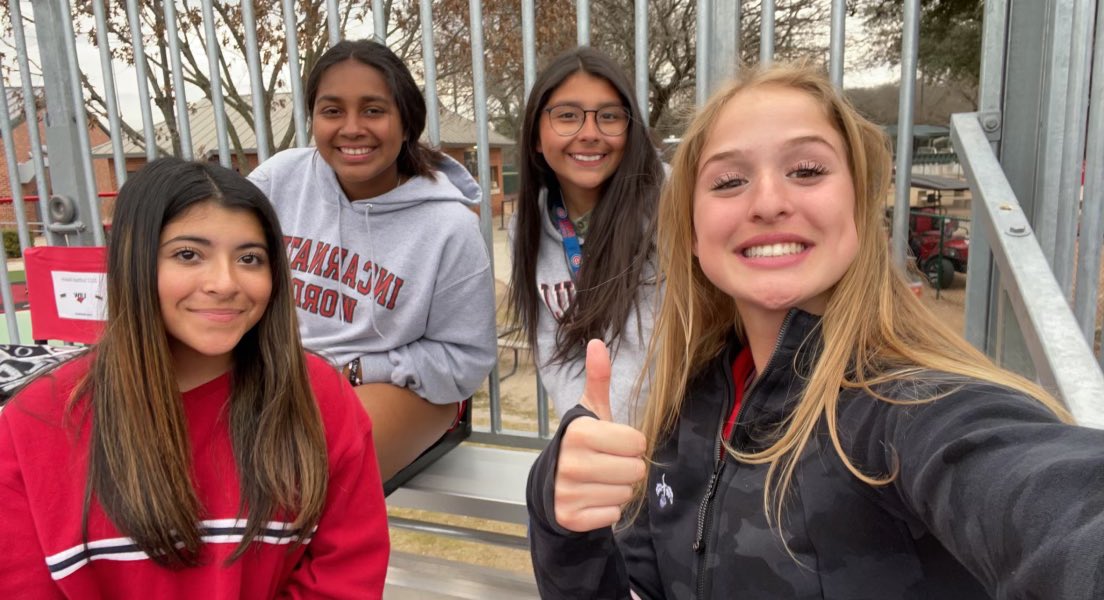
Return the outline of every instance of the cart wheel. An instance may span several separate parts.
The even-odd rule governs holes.
[[[944,257],[936,256],[927,260],[923,266],[922,270],[930,285],[938,289],[948,289],[953,282],[955,270],[953,262],[949,259]]]

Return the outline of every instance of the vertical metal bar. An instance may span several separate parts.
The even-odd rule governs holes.
[[[527,99],[536,77],[536,50],[535,27],[535,15],[534,0],[521,0],[522,34],[524,71],[524,93],[523,98]]]
[[[289,79],[291,84],[293,100],[293,110],[297,147],[305,147],[308,143],[305,110],[305,104],[303,96],[297,36],[297,25],[295,16],[293,0],[282,0],[283,14],[285,29],[285,40],[287,45],[288,57]]]
[[[535,15],[534,0],[522,0],[522,26],[525,97],[527,101],[537,75],[536,62]],[[539,373],[536,379],[538,434],[545,439],[549,436],[548,411],[548,401],[547,394],[540,382]],[[501,403],[498,391],[491,398],[491,421],[492,431],[497,431],[501,429]],[[497,367],[493,379],[498,382]]]
[[[31,153],[35,174],[36,191],[40,199],[37,208],[38,213],[44,224],[49,220],[44,199],[48,197],[48,188],[46,180],[46,170],[42,147],[42,142],[39,130],[36,97],[33,89],[29,59],[19,0],[11,0],[10,5],[13,32],[15,37],[17,58],[20,70],[23,95],[24,112],[27,123]],[[25,249],[33,244],[29,237],[30,233],[26,221],[22,192],[17,195],[13,192],[13,197],[17,199],[14,206],[17,211],[17,223],[21,249]],[[44,228],[45,237],[50,245],[57,245],[58,241],[52,232]]]
[[[1043,90],[1044,110],[1040,132],[1043,138],[1036,170],[1039,174],[1033,208],[1031,212],[1032,224],[1039,242],[1053,269],[1056,265],[1057,228],[1063,145],[1066,117],[1066,98],[1069,76],[1072,29],[1072,0],[1051,3],[1050,22],[1052,35],[1049,41],[1048,67],[1045,71],[1046,86]],[[1068,287],[1063,287],[1063,291],[1068,294]]]
[[[918,53],[919,13],[919,0],[904,0],[904,27],[902,40],[901,77],[897,133],[897,147],[895,187],[895,206],[893,216],[892,251],[894,262],[901,269],[905,267],[912,159],[913,123]]]
[[[1053,268],[1056,279],[1068,298],[1073,287],[1074,253],[1081,200],[1080,196],[1085,154],[1085,129],[1087,124],[1088,84],[1092,46],[1092,35],[1095,13],[1093,0],[1075,0],[1070,47],[1070,66],[1065,101],[1065,129],[1063,135],[1055,245]]]
[[[469,5],[471,29],[472,67],[474,90],[474,106],[476,118],[478,175],[482,196],[480,208],[480,226],[487,248],[493,272],[493,227],[492,210],[489,191],[491,186],[486,83],[484,59],[484,45],[481,0],[470,0]],[[488,387],[491,404],[490,426],[491,432],[496,434],[502,431],[499,372],[497,362],[489,376]]]
[[[434,36],[432,17],[432,3],[423,0],[420,4],[420,17],[422,34],[423,63],[425,74],[425,88],[424,93],[427,110],[427,122],[430,145],[435,148],[439,148],[441,143],[440,126],[440,120],[437,90],[437,77],[435,59]]]
[[[979,89],[979,109],[983,129],[993,137],[999,136],[1001,128],[1001,119],[1005,53],[1007,42],[1008,12],[1007,0],[990,0],[984,3],[983,33]],[[973,227],[971,233],[971,251],[968,259],[965,303],[964,336],[968,342],[984,352],[988,350],[988,335],[993,296],[992,291],[999,284],[992,269],[992,255],[984,227]],[[971,203],[971,222],[980,224],[982,206],[978,203]],[[995,154],[999,152],[999,142],[993,140],[992,147]]]
[[[245,39],[246,53],[249,74],[253,116],[253,125],[258,163],[268,159],[270,155],[270,146],[268,126],[268,107],[264,97],[264,86],[261,74],[257,35],[256,18],[253,4],[253,0],[242,0],[241,6]]]
[[[80,76],[80,69],[76,51],[76,36],[74,30],[69,0],[59,0],[59,6],[65,51],[69,65],[68,71],[70,90],[74,104],[72,112],[75,121],[79,146],[77,150],[86,188],[85,192],[87,204],[81,203],[82,208],[87,208],[87,214],[80,214],[81,218],[87,218],[86,226],[91,229],[93,242],[97,245],[104,246],[104,236],[102,220],[99,208],[99,200],[91,156],[91,148],[88,123]]]
[[[1101,254],[1104,243],[1104,164],[1104,5],[1098,5],[1095,26],[1095,41],[1091,84],[1086,155],[1084,174],[1083,202],[1080,228],[1074,314],[1091,348],[1095,337],[1096,326],[1097,296],[1099,287]],[[1104,351],[1098,357],[1104,357]]]
[[[16,312],[14,307],[13,294],[8,270],[6,256],[5,259],[0,261],[0,298],[4,311],[8,334],[8,343],[13,344],[21,344],[21,339]]]
[[[13,200],[13,206],[19,226],[20,244],[21,254],[30,244],[24,244],[26,226],[22,190],[18,170],[18,164],[16,156],[9,110],[7,99],[7,90],[0,86],[0,133],[3,139],[3,145]],[[7,274],[6,254],[0,261],[3,267],[0,271],[0,290],[11,343],[19,343],[18,325],[16,321],[10,285]],[[37,127],[37,122],[25,119],[28,127]]]
[[[845,37],[846,0],[833,0],[831,12],[829,67],[830,78],[834,86],[839,90],[843,90],[843,73],[844,67]]]
[[[739,62],[738,40],[739,36],[739,4],[734,1],[721,1],[713,2],[712,11],[712,32],[709,89],[711,95],[722,83],[731,79],[735,76]]]
[[[640,109],[642,121],[646,124],[650,122],[649,117],[650,113],[649,98],[648,40],[648,11],[647,0],[635,0],[634,15],[634,22],[635,82],[637,101]]]
[[[226,168],[231,168],[231,155],[219,64],[220,60],[220,51],[215,26],[212,0],[202,0],[202,9],[206,41],[206,50],[209,70],[213,115],[215,121],[220,165]]]
[[[166,0],[162,3],[166,29],[166,36],[168,44],[173,85],[173,92],[176,108],[176,120],[181,146],[181,154],[184,159],[190,160],[194,158],[194,148],[192,144],[189,113],[180,55],[180,43],[176,18],[175,0]]]
[[[383,0],[372,0],[372,10],[374,35],[377,41],[382,44],[387,44],[387,22]]]
[[[339,17],[339,10],[337,0],[326,0],[327,14],[328,40],[330,48],[335,45],[341,40],[341,35]]]
[[[590,11],[589,0],[576,0],[577,18],[577,46],[590,46]]]
[[[124,185],[126,178],[126,161],[122,144],[122,136],[117,101],[117,92],[114,79],[114,72],[110,50],[105,12],[102,0],[92,0],[94,14],[96,25],[96,35],[101,64],[101,69],[104,80],[104,95],[110,130],[116,186]]]
[[[711,39],[709,21],[711,14],[711,0],[700,0],[697,2],[696,27],[695,75],[695,95],[696,105],[700,107],[704,105],[708,99],[710,90],[709,79],[709,60],[711,52],[710,43]]]
[[[537,397],[538,436],[543,439],[550,438],[549,415],[549,402],[547,392],[540,379],[539,373],[536,374]]]
[[[13,207],[17,219],[21,253],[29,246],[23,207],[22,185],[19,177],[18,162],[16,157],[6,89],[0,84],[0,134],[2,138],[13,202]],[[6,253],[0,260],[0,300],[4,310],[9,336],[9,343],[16,344],[20,343],[20,338],[7,265]],[[24,121],[28,128],[37,130],[38,124],[34,113],[26,113]],[[22,28],[21,22],[13,22],[13,28]],[[13,0],[13,4],[17,4],[20,0]]]
[[[137,0],[127,0],[127,10],[131,36],[132,49],[134,53],[134,65],[136,72],[139,101],[142,115],[147,162],[157,159],[158,151],[152,115],[152,106],[148,86],[147,62],[141,34],[141,20]]]
[[[760,63],[764,66],[770,65],[773,61],[775,40],[775,9],[774,0],[762,0],[761,19],[760,46]]]
[[[744,65],[742,52],[743,44],[743,31],[742,27],[743,9],[743,4],[745,0],[732,0],[735,7],[735,45],[734,56],[736,61],[737,69],[733,76],[737,75],[739,68]]]

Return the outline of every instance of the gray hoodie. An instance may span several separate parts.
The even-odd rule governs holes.
[[[439,165],[435,180],[419,176],[376,198],[350,201],[339,186],[335,173],[312,147],[282,151],[260,165],[248,176],[271,200],[280,219],[290,263],[300,329],[305,346],[340,366],[360,357],[364,382],[388,382],[411,390],[434,403],[452,403],[471,396],[490,371],[497,357],[493,276],[476,215],[467,207],[478,205],[482,192],[464,166],[447,156]]]
[[[543,188],[539,197],[541,231],[536,270],[537,293],[542,302],[538,308],[536,360],[541,381],[552,400],[557,414],[561,417],[579,402],[585,386],[584,358],[561,363],[549,360],[555,354],[556,334],[560,320],[575,297],[575,286],[567,266],[561,233],[549,217],[547,191]],[[637,290],[637,310],[631,313],[619,340],[610,350],[611,362],[610,409],[615,422],[630,424],[639,420],[648,391],[648,382],[645,378],[639,397],[633,394],[638,377],[644,369],[647,347],[653,331],[658,289],[655,265],[650,263],[642,273],[643,280]],[[510,245],[512,249],[516,222],[512,220],[509,229]]]

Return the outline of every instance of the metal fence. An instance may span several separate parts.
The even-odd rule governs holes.
[[[1095,331],[1096,289],[1100,263],[1101,98],[1100,77],[1091,78],[1093,110],[1088,106],[1089,64],[1102,64],[1101,45],[1091,44],[1094,20],[1097,40],[1102,36],[1095,0],[1043,0],[1028,7],[1005,0],[987,0],[981,108],[977,115],[955,117],[956,152],[968,171],[974,192],[974,250],[971,254],[966,335],[1012,368],[1033,372],[1062,396],[1084,422],[1103,425],[1104,380],[1090,348]],[[33,19],[49,115],[46,135],[49,151],[48,182],[44,146],[36,127],[28,127],[38,197],[51,197],[51,206],[70,207],[75,217],[66,222],[52,217],[65,211],[43,211],[48,244],[103,244],[104,237],[96,194],[81,73],[69,0],[33,0]],[[155,51],[171,63],[171,87],[176,90],[174,115],[181,157],[193,158],[192,134],[181,59],[180,22],[204,31],[210,100],[214,109],[218,160],[227,167],[232,163],[217,21],[212,0],[200,1],[200,16],[185,22],[177,10],[194,10],[194,3],[162,2],[157,31],[143,29],[138,0],[125,0],[129,38],[109,39],[105,0],[88,0],[93,12],[116,182],[126,181],[126,164],[113,52],[133,52],[146,160],[161,154],[153,120],[147,53]],[[1022,232],[1007,235],[1006,206],[1017,206],[1017,193],[1008,187],[1004,172],[1023,166],[1013,156],[994,167],[1002,132],[1012,126],[1006,108],[1011,83],[1032,85],[1040,79],[1008,67],[1017,50],[1015,37],[1035,25],[1037,46],[1049,43],[1038,71],[1053,73],[1043,84],[1045,125],[1034,133],[1045,136],[1046,153],[1038,155],[1029,170],[1038,173],[1040,208],[1023,216]],[[760,62],[774,59],[775,5],[773,1],[698,0],[697,5],[695,98],[699,104],[737,68],[742,10],[755,4],[761,9]],[[484,190],[479,226],[490,249],[493,230],[482,2],[469,0],[472,81],[478,179]],[[222,28],[232,19],[243,35],[258,159],[268,158],[270,107],[265,105],[261,43],[258,39],[257,3],[245,0],[234,14],[219,13]],[[910,173],[921,0],[905,0],[896,173]],[[266,0],[264,8],[281,11],[287,57],[282,73],[290,89],[295,146],[309,144],[295,0]],[[489,378],[489,427],[475,434],[479,441],[536,447],[549,435],[547,398],[538,391],[536,434],[508,431],[502,425],[498,368]],[[432,2],[422,1],[419,7],[429,142],[436,146],[441,140]],[[649,13],[648,0],[634,0],[635,50],[634,70],[638,101],[648,116],[648,23],[667,15]],[[33,125],[38,120],[21,0],[9,0],[26,122]],[[821,0],[830,7],[828,71],[836,86],[843,85],[846,0]],[[531,87],[537,72],[534,0],[519,0],[525,91]],[[894,259],[905,265],[910,178],[897,177],[892,231]],[[0,122],[11,181],[18,181],[12,132],[7,94],[0,94]],[[0,288],[10,338],[20,339],[6,265],[0,265]],[[325,0],[321,13],[330,45],[343,37],[338,0]],[[591,38],[589,1],[576,0],[577,43],[588,44]],[[1086,122],[1089,130],[1084,205],[1073,177],[1076,156],[1084,156]],[[387,39],[383,0],[371,1],[371,31],[377,39]],[[1025,352],[997,351],[996,332],[1019,331]],[[18,184],[13,192],[21,248],[31,243]],[[1076,266],[1076,319],[1067,304]],[[1076,264],[1071,258],[1079,226],[1082,247]],[[1008,296],[1014,311],[1003,310]]]

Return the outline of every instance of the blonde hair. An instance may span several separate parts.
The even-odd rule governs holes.
[[[741,339],[745,337],[734,301],[707,279],[692,251],[694,189],[701,155],[719,115],[733,98],[746,90],[767,86],[804,92],[816,101],[844,141],[855,194],[855,217],[859,246],[856,257],[833,290],[820,324],[823,347],[814,363],[798,403],[767,448],[753,452],[727,451],[743,463],[769,464],[763,501],[768,520],[776,522],[798,460],[823,415],[836,452],[851,473],[869,485],[884,485],[894,480],[897,468],[888,473],[865,473],[845,455],[837,430],[837,407],[841,389],[859,389],[886,402],[901,402],[874,390],[889,382],[918,382],[923,373],[935,371],[951,374],[963,382],[972,379],[988,381],[1032,396],[1067,422],[1071,419],[1062,405],[1035,383],[999,368],[933,315],[910,290],[900,271],[892,265],[883,226],[882,205],[892,176],[889,146],[882,129],[863,118],[820,72],[800,65],[776,65],[766,69],[745,71],[740,78],[715,94],[694,118],[679,145],[660,204],[658,239],[660,268],[666,279],[666,291],[658,312],[648,363],[655,366],[649,400],[643,414],[642,429],[650,443],[646,456],[652,460],[657,446],[673,431],[690,379],[721,351],[734,328]],[[917,400],[930,401],[945,396],[947,392]]]

